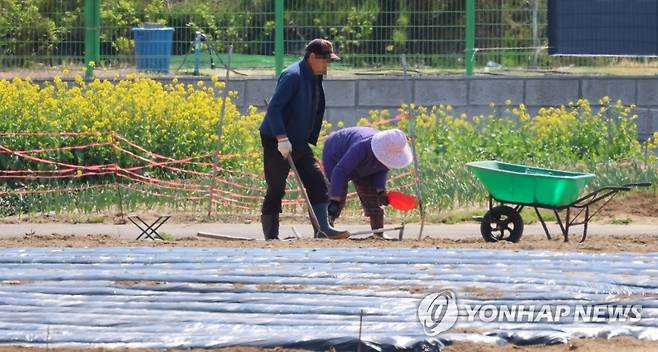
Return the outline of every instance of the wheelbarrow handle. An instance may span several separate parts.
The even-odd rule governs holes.
[[[619,186],[607,186],[599,188],[588,194],[580,198],[575,202],[571,205],[582,206],[589,205],[597,202],[603,198],[610,196],[619,192],[626,191],[630,191],[634,187],[648,187],[652,185],[651,183],[647,182],[641,182],[639,183],[632,183],[626,184]],[[603,194],[602,197],[598,195]]]
[[[652,185],[650,182],[643,182],[639,183],[633,183],[625,184],[622,186],[627,187],[648,187]]]

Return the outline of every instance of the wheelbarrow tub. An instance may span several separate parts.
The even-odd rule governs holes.
[[[590,173],[582,173],[540,168],[494,161],[478,161],[465,164],[479,178],[492,197],[500,202],[539,206],[551,208],[557,208],[570,205],[576,201],[583,190],[595,175]]]

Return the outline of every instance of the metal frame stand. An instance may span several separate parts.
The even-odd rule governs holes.
[[[170,216],[165,214],[164,216],[160,216],[150,225],[143,220],[138,216],[129,216],[128,219],[137,227],[142,231],[136,239],[137,241],[143,236],[148,239],[155,240],[154,236],[161,240],[165,240],[157,231],[163,224],[169,220]],[[140,222],[144,227],[139,224]]]

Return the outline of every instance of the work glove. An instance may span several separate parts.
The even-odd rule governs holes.
[[[338,218],[340,214],[342,209],[341,210],[340,202],[335,200],[330,200],[328,208],[328,214],[330,218],[334,219]]]
[[[388,196],[386,191],[384,190],[377,192],[377,199],[380,205],[384,206],[388,206],[389,204]]]
[[[284,159],[287,159],[288,155],[290,154],[292,150],[292,146],[288,139],[289,138],[283,138],[278,140],[278,144],[277,148],[279,152],[280,152]]]

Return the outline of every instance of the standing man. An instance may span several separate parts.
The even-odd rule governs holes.
[[[279,229],[279,215],[282,211],[282,199],[285,193],[286,181],[290,168],[287,158],[290,153],[297,168],[310,200],[321,230],[328,238],[340,239],[349,237],[349,232],[334,229],[328,222],[328,200],[326,180],[312,151],[309,144],[316,145],[322,124],[325,107],[325,98],[322,83],[322,78],[331,62],[340,59],[334,52],[331,41],[320,39],[314,39],[306,45],[304,59],[289,65],[280,75],[264,119],[260,126],[260,131],[264,154],[264,170],[267,186],[267,190],[262,209],[261,221],[264,235],[266,240],[278,239]]]
[[[349,180],[353,182],[363,207],[364,214],[370,218],[371,230],[384,228],[384,211],[381,207],[389,204],[386,189],[387,172],[391,169],[401,169],[408,166],[414,158],[407,143],[406,135],[399,129],[380,131],[370,127],[352,127],[339,130],[331,134],[326,140],[322,155],[324,168],[330,185],[329,190],[330,204],[328,210],[331,224],[339,216],[345,204],[347,192],[347,184]],[[383,233],[374,233],[380,237]]]

